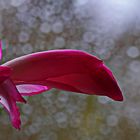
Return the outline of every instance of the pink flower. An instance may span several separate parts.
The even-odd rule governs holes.
[[[10,77],[11,73],[12,72],[10,67],[2,66],[0,66],[0,102],[4,107],[9,114],[10,116],[11,121],[14,127],[18,129],[20,128],[20,122],[21,124],[20,118],[20,114],[17,106],[16,105],[16,101],[25,103],[26,101],[22,97],[18,91],[15,85],[11,79]],[[0,43],[0,50],[1,48],[1,41]],[[0,56],[2,56],[2,54],[0,51]]]
[[[19,113],[16,105],[16,101],[25,102],[21,95],[25,96],[29,96],[41,93],[50,89],[55,88],[63,90],[92,95],[96,95],[107,96],[117,101],[122,101],[123,99],[122,93],[111,71],[104,64],[101,60],[94,56],[82,51],[76,50],[55,50],[51,51],[47,51],[35,53],[23,56],[7,62],[0,67],[0,93],[1,99],[0,101],[9,113],[13,126],[20,129],[20,124]]]

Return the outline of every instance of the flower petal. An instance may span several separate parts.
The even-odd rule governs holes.
[[[16,87],[21,95],[26,96],[30,96],[34,95],[39,94],[45,91],[49,91],[47,90],[51,89],[46,86],[38,85],[27,84],[23,84],[21,85],[16,85]]]
[[[119,101],[123,100],[122,95],[122,93],[113,75],[109,69],[105,66],[101,60],[94,56],[82,51],[76,50],[54,50],[56,51],[52,51],[42,52],[36,53],[17,58],[4,64],[4,66],[9,66],[13,71],[11,77],[15,84],[36,84],[46,86],[48,86],[52,88],[58,88],[64,90],[66,90],[83,93],[90,94],[102,95],[110,97],[115,100]]]
[[[25,101],[21,96],[16,89],[14,85],[10,79],[6,79],[8,80],[2,81],[4,82],[0,84],[0,102],[4,107],[9,114],[10,118],[11,121],[13,126],[18,129],[20,129],[20,123],[21,125],[20,116],[19,110],[16,104],[16,101],[25,102]]]
[[[97,67],[100,62],[101,64],[101,60],[97,59],[97,58],[86,53],[81,51],[71,50],[58,50],[54,51],[51,51],[41,52],[23,56],[7,62],[8,63],[3,64],[4,66],[8,66],[12,68],[13,71],[11,76],[14,81],[41,81],[46,79],[49,77],[56,77],[62,75],[73,73],[86,73],[89,71],[88,70],[84,64],[84,63],[90,63],[90,60],[91,62],[93,58],[93,65]]]
[[[113,99],[117,101],[122,101],[123,99],[122,93],[117,82],[110,69],[108,68],[103,64],[98,68],[98,69],[93,76],[96,81],[96,84],[97,82],[99,86],[100,84],[100,88],[104,91],[104,94]]]
[[[6,79],[8,80],[5,80],[2,86],[7,90],[9,94],[14,100],[19,102],[26,103],[25,99],[24,99],[18,91],[15,85],[11,79]]]
[[[71,73],[73,74],[70,74],[57,77],[48,78],[46,83],[52,82],[56,82],[64,84],[69,85],[72,87],[73,87],[79,91],[80,92],[87,94],[95,94],[99,92],[101,92],[100,88],[96,83],[94,80],[94,78],[93,80],[89,74]],[[66,88],[65,89],[66,91]]]
[[[20,125],[21,123],[20,119],[20,115],[18,107],[16,106],[16,102],[12,99],[8,99],[11,97],[5,97],[0,95],[0,102],[8,113],[9,113],[10,119],[12,123],[12,124],[16,129],[20,129]],[[1,93],[3,91],[1,90],[0,90]],[[5,94],[4,90],[3,93]]]
[[[11,68],[4,66],[0,66],[0,83],[2,83],[5,79],[9,78],[9,77],[11,73]]]

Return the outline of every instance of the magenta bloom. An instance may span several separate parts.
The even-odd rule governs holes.
[[[19,93],[14,83],[13,82],[10,77],[11,73],[12,73],[11,68],[4,66],[0,66],[0,102],[4,107],[9,114],[10,116],[11,121],[14,127],[18,129],[20,128],[20,114],[17,106],[16,105],[16,101],[25,103],[26,102]],[[2,54],[0,51],[0,56],[1,58]],[[0,43],[0,50],[1,48],[1,41]]]
[[[82,51],[76,50],[54,50],[52,51],[47,51],[35,53],[23,56],[10,61],[0,66],[0,96],[1,100],[0,101],[5,108],[9,112],[12,123],[14,127],[19,128],[20,126],[19,112],[16,106],[16,101],[24,102],[26,101],[20,95],[27,96],[38,94],[51,89],[51,88],[55,88],[63,90],[92,95],[96,95],[107,96],[117,101],[122,101],[123,99],[122,93],[112,73],[104,64],[101,60],[94,56]]]

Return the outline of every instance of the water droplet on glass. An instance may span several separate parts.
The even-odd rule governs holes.
[[[106,135],[107,135],[111,132],[111,128],[105,125],[104,125],[100,127],[100,130],[101,134]]]
[[[69,95],[67,93],[63,94],[61,94],[63,93],[59,94],[58,99],[61,103],[62,102],[66,103],[68,101]]]
[[[28,54],[33,52],[33,48],[30,44],[27,44],[23,45],[21,49],[23,50],[21,51],[25,54]]]
[[[95,39],[93,32],[87,31],[89,32],[85,32],[83,36],[83,38],[84,42],[89,43],[93,43],[93,42]]]
[[[61,128],[66,128],[67,126],[67,117],[66,113],[62,112],[57,112],[54,117],[55,121],[56,119],[57,125]]]
[[[49,33],[51,30],[51,25],[49,23],[45,22],[43,22],[40,27],[40,31],[43,33]]]
[[[22,111],[26,114],[28,115],[32,113],[33,109],[29,104],[25,104],[22,108]]]
[[[107,124],[110,126],[116,126],[118,123],[118,117],[114,115],[111,115],[107,117]]]
[[[65,46],[65,39],[62,37],[56,37],[56,39],[54,41],[54,47],[56,48],[60,48]]]
[[[55,33],[59,33],[63,32],[63,28],[64,28],[63,22],[59,21],[58,21],[53,24],[52,25],[52,31]]]
[[[129,47],[127,51],[127,55],[132,58],[135,58],[139,56],[140,54],[139,49],[137,47],[133,46],[131,47]]]
[[[19,36],[19,41],[23,43],[27,42],[28,41],[30,36],[29,33],[28,33],[24,31],[22,31],[22,33],[21,31],[19,35],[18,38]]]
[[[140,72],[140,61],[136,60],[132,61],[129,65],[129,69],[133,72],[138,73]]]
[[[34,123],[30,125],[29,126],[26,132],[30,134],[30,135],[35,134],[39,132],[41,128],[37,126],[39,125],[36,124]]]
[[[57,112],[54,117],[57,123],[62,123],[67,121],[67,115],[63,112]]]

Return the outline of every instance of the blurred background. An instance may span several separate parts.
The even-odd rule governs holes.
[[[140,17],[139,10],[140,4],[139,0],[55,0],[0,0],[0,37],[3,42],[3,63],[13,58],[34,52],[46,50],[59,49],[77,49],[86,51],[103,59],[105,63],[113,72],[116,77],[123,92],[124,98],[125,98],[123,102],[116,102],[106,97],[102,97],[83,95],[64,91],[54,90],[54,89],[42,94],[27,98],[28,104],[19,104],[21,113],[22,127],[20,132],[12,128],[9,118],[6,112],[0,106],[0,140],[82,140],[140,140],[140,80]]]

